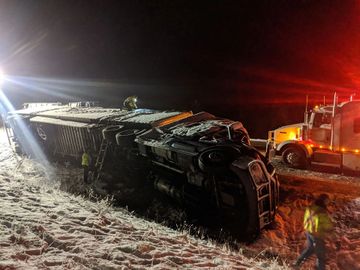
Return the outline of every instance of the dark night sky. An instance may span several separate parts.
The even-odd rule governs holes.
[[[126,95],[137,94],[143,107],[206,110],[218,115],[242,121],[253,135],[264,137],[268,129],[301,120],[303,104],[307,93],[314,102],[326,95],[329,101],[335,89],[344,98],[357,91],[360,84],[360,1],[275,0],[271,1],[116,1],[32,1],[0,0],[0,63],[13,82],[4,84],[4,91],[13,102],[66,100],[72,98],[95,99],[109,103],[118,104]]]

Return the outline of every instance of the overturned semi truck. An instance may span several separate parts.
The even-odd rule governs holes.
[[[274,220],[279,194],[279,185],[274,169],[260,153],[250,145],[248,133],[241,123],[217,117],[206,112],[199,113],[172,111],[161,111],[146,109],[127,110],[97,107],[92,107],[92,103],[75,103],[64,105],[54,103],[33,106],[29,104],[23,109],[9,113],[7,120],[8,132],[17,150],[32,156],[37,156],[34,152],[40,150],[48,157],[54,159],[68,158],[79,159],[85,149],[89,149],[94,155],[95,170],[94,181],[102,181],[102,174],[106,172],[116,172],[115,168],[121,165],[125,173],[131,174],[131,179],[139,178],[143,186],[148,185],[155,190],[164,193],[178,201],[186,207],[209,208],[214,210],[216,218],[222,222],[225,228],[244,236],[254,237],[267,225]],[[122,177],[115,177],[116,181],[122,181]],[[138,173],[142,177],[132,177]],[[38,149],[33,149],[36,144]]]

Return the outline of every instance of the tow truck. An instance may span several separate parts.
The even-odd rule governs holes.
[[[268,132],[268,138],[266,148],[266,153],[269,158],[273,158],[276,155],[281,155],[284,163],[291,167],[295,168],[304,169],[311,165],[318,165],[337,168],[344,172],[360,172],[360,100],[354,100],[351,96],[349,101],[338,103],[338,97],[335,92],[332,105],[315,106],[313,110],[309,112],[307,110],[307,104],[304,116],[304,123],[299,123],[280,127],[274,130]]]

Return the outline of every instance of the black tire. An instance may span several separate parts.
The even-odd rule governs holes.
[[[305,169],[307,164],[305,153],[302,149],[296,146],[289,146],[283,151],[282,155],[282,159],[284,163],[291,167],[299,169]]]
[[[234,230],[234,234],[243,241],[247,242],[251,242],[255,240],[258,236],[260,232],[259,221],[259,212],[257,194],[257,190],[253,182],[252,178],[248,169],[241,169],[235,166],[231,166],[232,171],[236,174],[243,189],[245,193],[243,195],[246,202],[243,209],[237,208],[242,214],[245,220],[240,224],[236,224],[236,220],[231,221],[234,223],[230,226],[237,226],[240,227],[236,230]]]
[[[121,131],[116,134],[116,142],[118,146],[123,147],[131,146],[134,141],[136,137],[136,136],[140,135],[143,131],[144,130],[132,129],[127,129]]]
[[[116,134],[120,132],[123,128],[123,126],[121,125],[110,125],[112,126],[108,126],[102,130],[102,132],[103,138],[112,142],[116,142]]]
[[[216,147],[212,147],[208,149],[207,149],[201,153],[198,159],[198,165],[201,170],[205,172],[214,172],[222,169],[225,168],[234,160],[237,153],[236,149],[235,149],[231,147],[222,146],[218,146]]]

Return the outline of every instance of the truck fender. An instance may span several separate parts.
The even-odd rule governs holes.
[[[303,144],[302,144],[295,140],[286,140],[288,141],[284,141],[277,146],[276,149],[277,153],[282,153],[287,147],[291,145],[294,146],[301,148],[304,152],[307,158],[309,159],[312,155],[313,152],[312,149],[313,148],[307,147]]]

